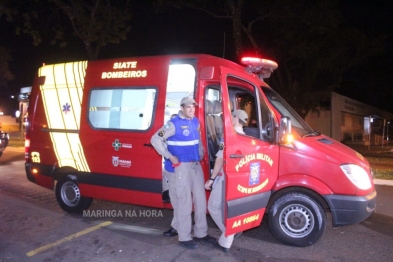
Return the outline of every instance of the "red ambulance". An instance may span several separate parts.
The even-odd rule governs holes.
[[[246,230],[260,225],[265,212],[273,235],[281,242],[295,246],[308,246],[316,243],[325,230],[327,219],[326,213],[330,211],[333,227],[358,223],[366,219],[374,212],[376,204],[376,194],[368,161],[360,154],[340,143],[311,129],[305,122],[264,80],[278,66],[275,62],[257,58],[244,58],[242,66],[227,60],[203,54],[188,54],[145,57],[122,58],[96,61],[83,61],[41,66],[34,81],[28,110],[29,122],[26,134],[25,169],[29,180],[39,185],[53,190],[60,205],[66,212],[79,212],[89,208],[93,198],[158,208],[171,208],[170,204],[162,202],[162,160],[150,143],[150,138],[180,107],[179,102],[183,96],[192,96],[197,102],[196,115],[200,121],[202,138],[206,153],[201,163],[207,180],[212,170],[219,140],[223,137],[225,144],[224,154],[226,182],[224,200],[224,220],[229,234]],[[253,123],[244,128],[246,135],[236,134],[231,123],[231,111],[246,106],[252,108]]]

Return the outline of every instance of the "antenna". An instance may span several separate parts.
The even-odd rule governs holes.
[[[226,41],[225,37],[226,39],[225,34],[225,33],[224,31],[223,38],[223,58],[225,58],[225,48],[226,42],[224,41]]]

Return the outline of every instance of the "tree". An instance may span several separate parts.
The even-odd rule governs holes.
[[[3,88],[7,88],[7,82],[13,79],[14,77],[10,70],[9,69],[9,61],[11,61],[11,57],[10,53],[5,47],[1,46],[0,47],[0,88],[5,89]]]
[[[68,43],[68,35],[72,34],[83,41],[89,61],[97,59],[101,48],[110,43],[115,44],[126,39],[126,37],[131,28],[128,23],[131,19],[130,1],[96,0],[32,0],[25,2],[15,0],[11,4],[13,8],[20,11],[13,16],[18,24],[16,32],[19,34],[24,33],[29,34],[33,40],[33,44],[38,45],[45,39],[51,39],[51,44],[58,44],[65,47]],[[23,18],[22,22],[19,17]]]
[[[225,0],[221,1],[201,0],[174,0],[170,1],[166,0],[158,0],[153,3],[158,11],[165,11],[169,8],[188,8],[204,12],[211,16],[215,18],[221,19],[225,19],[231,22],[233,30],[232,31],[233,40],[235,44],[235,49],[237,59],[242,55],[243,47],[243,42],[242,38],[243,34],[242,29],[242,16],[244,12],[244,8],[246,0]]]
[[[358,65],[367,58],[381,51],[382,38],[368,38],[364,32],[357,29],[346,26],[337,1],[317,1],[301,0],[294,2],[286,0],[276,0],[273,5],[265,6],[260,12],[266,12],[270,15],[265,21],[265,27],[268,28],[269,41],[254,47],[266,50],[273,55],[279,64],[279,69],[272,76],[271,83],[284,98],[304,119],[310,111],[318,112],[321,105],[330,103],[331,92],[340,88],[344,73]],[[262,43],[254,39],[258,31],[249,29],[247,33],[251,43]]]
[[[118,43],[122,40],[124,40],[131,27],[127,23],[131,18],[129,3],[127,0],[125,7],[120,5],[116,6],[112,5],[111,0],[93,0],[89,1],[71,0],[67,1],[59,0],[51,0],[56,6],[61,8],[64,13],[68,17],[73,29],[75,35],[83,41],[89,58],[91,60],[97,59],[100,49],[108,43]]]
[[[11,21],[13,18],[13,17],[17,11],[13,8],[11,6],[11,0],[2,0],[0,3],[0,19],[4,17],[7,21]]]
[[[2,89],[7,87],[7,82],[13,79],[14,77],[13,75],[9,69],[9,63],[12,59],[12,58],[9,51],[6,47],[2,46],[0,46],[0,88],[3,88]],[[7,21],[8,21],[12,20],[12,16],[16,11],[13,9],[9,8],[9,1],[4,0],[4,1],[0,3],[0,18],[1,20],[4,16]]]
[[[317,1],[303,0],[295,1],[287,0],[265,1],[235,0],[212,1],[206,0],[175,0],[169,1],[157,0],[155,5],[161,10],[170,7],[180,8],[184,7],[202,11],[218,19],[228,19],[232,22],[233,30],[233,37],[236,48],[236,56],[238,61],[244,52],[252,50],[265,58],[269,58],[278,62],[279,66],[276,72],[272,74],[271,84],[303,118],[311,111],[318,111],[321,105],[329,99],[332,91],[340,87],[343,74],[370,56],[380,52],[382,39],[367,38],[365,34],[359,30],[346,27],[337,1]]]

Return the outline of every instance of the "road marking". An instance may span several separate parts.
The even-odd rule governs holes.
[[[109,225],[113,223],[114,222],[108,221],[106,221],[95,226],[88,228],[84,230],[71,235],[57,241],[53,243],[49,244],[46,245],[31,251],[25,254],[29,257],[33,256],[39,253],[56,246],[63,243],[91,232],[101,228]]]
[[[138,226],[126,225],[118,223],[115,223],[107,227],[113,229],[126,231],[138,233],[150,235],[162,235],[162,230],[154,229],[143,227]]]

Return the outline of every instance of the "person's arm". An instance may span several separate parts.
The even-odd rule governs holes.
[[[218,175],[220,171],[223,166],[224,160],[223,162],[223,158],[217,157],[215,161],[214,167],[212,173],[210,177],[210,180],[214,180]]]
[[[213,183],[216,178],[221,170],[223,166],[224,161],[223,160],[222,154],[223,154],[221,149],[217,154],[217,155],[212,173],[209,179],[205,183],[205,189],[210,190]]]
[[[174,164],[178,164],[178,160],[177,157],[172,155],[168,150],[165,142],[167,138],[173,136],[175,133],[175,128],[174,124],[170,121],[169,121],[153,135],[150,141],[153,146],[159,154],[168,159]]]
[[[204,156],[204,149],[201,137],[200,127],[200,123],[198,128],[199,132],[199,154],[200,160],[202,160]]]

